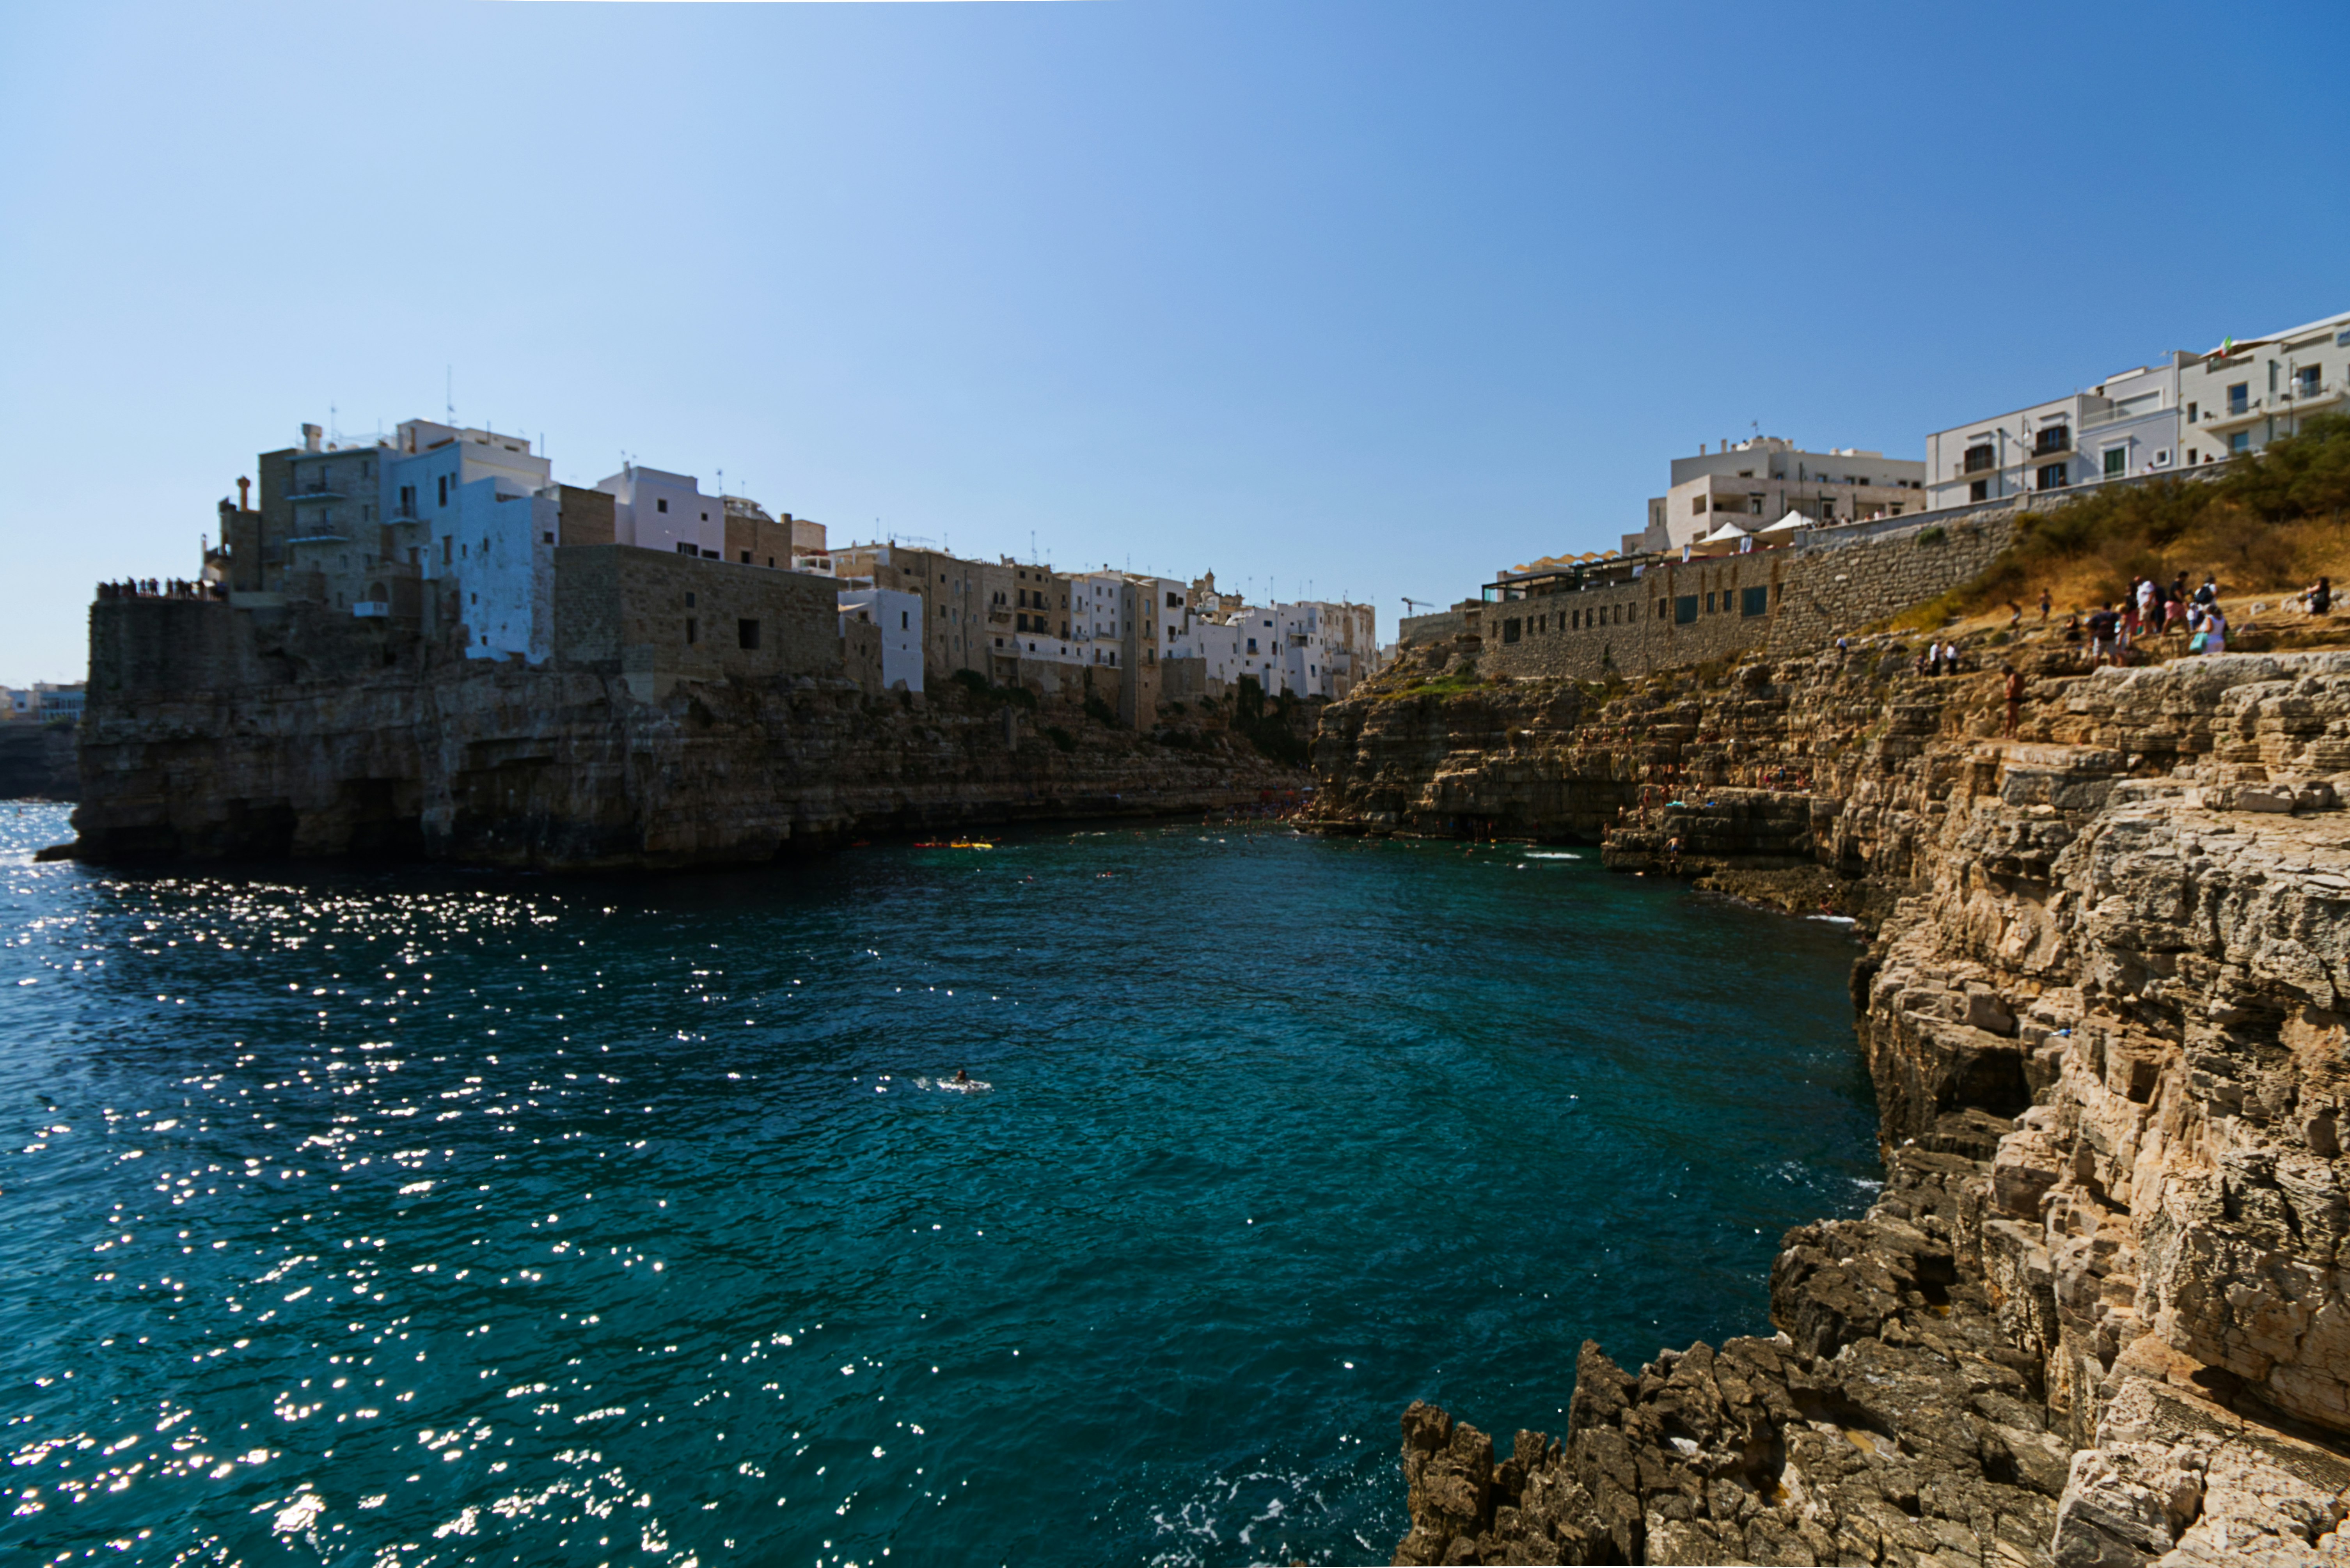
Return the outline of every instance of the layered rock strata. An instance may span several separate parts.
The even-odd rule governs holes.
[[[95,684],[81,737],[78,856],[115,861],[376,856],[567,869],[743,864],[879,832],[932,832],[1017,820],[1212,810],[1296,788],[1305,775],[1267,761],[1253,744],[1192,711],[1139,733],[1017,694],[949,688],[943,694],[869,696],[839,676],[682,681],[647,701],[620,670],[418,656],[352,657],[348,621],[308,637],[295,621],[197,678],[163,672],[112,689]]]
[[[0,799],[72,800],[78,790],[73,723],[0,722]]]
[[[1746,669],[1669,690],[1478,692],[1462,724],[1493,749],[1450,748],[1440,710],[1335,711],[1325,735],[1354,738],[1329,793],[1333,826],[1374,832],[1436,811],[1564,836],[1615,806],[1605,857],[1616,867],[1684,876],[1798,907],[1840,898],[1878,927],[1855,980],[1861,1038],[1877,1089],[1888,1183],[1869,1216],[1792,1231],[1772,1278],[1772,1337],[1664,1355],[1632,1376],[1587,1349],[1564,1438],[1527,1434],[1499,1466],[1482,1436],[1421,1407],[1404,1419],[1414,1523],[1399,1562],[1718,1561],[2116,1564],[2350,1558],[2350,1321],[2340,1257],[2350,1221],[2341,1129],[2350,1098],[2350,654],[2225,657],[2093,675],[2039,659],[2010,737],[1995,675],[1919,680],[1877,656]],[[1416,782],[1405,758],[1442,756]]]

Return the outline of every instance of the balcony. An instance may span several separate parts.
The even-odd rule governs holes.
[[[2069,427],[2041,431],[2035,439],[2030,455],[2035,459],[2043,457],[2067,455],[2072,450]]]
[[[2314,413],[2344,400],[2346,386],[2342,382],[2297,382],[2291,383],[2279,397],[2276,411],[2281,415]]]
[[[1994,449],[1990,446],[1981,446],[1968,449],[1965,454],[1961,472],[1966,475],[1993,472],[1999,467]]]
[[[2248,398],[2240,403],[2231,401],[2225,409],[2209,411],[2202,416],[2199,428],[2222,431],[2245,427],[2282,410],[2276,405],[2286,401],[2282,399]]]
[[[2113,403],[2102,410],[2086,414],[2080,421],[2084,430],[2106,426],[2166,411],[2157,397],[2150,397]]]

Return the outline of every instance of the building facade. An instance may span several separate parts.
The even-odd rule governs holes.
[[[2137,477],[2173,471],[2185,462],[2180,453],[2181,369],[2192,356],[2175,353],[2154,364],[2114,374],[2092,389],[1930,433],[1926,443],[1929,511],[2090,485],[2110,478]]]
[[[879,633],[873,678],[877,691],[924,691],[924,627],[922,596],[910,591],[870,587],[837,590],[837,599],[844,638],[852,623],[873,626]]]
[[[1871,520],[1924,509],[1925,464],[1855,448],[1806,452],[1782,438],[1758,436],[1671,462],[1668,493],[1649,499],[1645,530],[1622,537],[1626,554],[1676,552],[1714,532],[1727,521],[1750,533],[1795,512],[1820,524]]]
[[[2260,338],[2229,342],[2206,354],[2183,357],[2177,392],[2183,409],[2181,437],[2185,465],[2199,466],[2260,451],[2272,440],[2297,432],[2302,421],[2314,414],[2350,410],[2350,315],[2345,313]]]

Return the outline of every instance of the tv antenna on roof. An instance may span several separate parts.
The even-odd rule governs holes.
[[[444,410],[447,421],[453,426],[453,366],[444,366]]]

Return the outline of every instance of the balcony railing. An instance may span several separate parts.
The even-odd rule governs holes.
[[[1994,472],[1999,467],[1993,449],[1986,447],[1967,450],[1961,472],[1968,474]]]
[[[2036,438],[2031,453],[2034,458],[2068,453],[2072,449],[2069,429],[2043,431]]]

